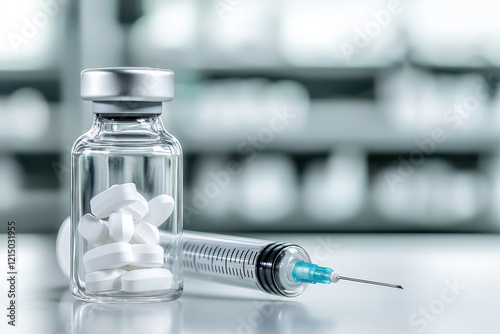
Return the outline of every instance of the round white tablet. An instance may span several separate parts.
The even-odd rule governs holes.
[[[91,293],[109,291],[116,291],[121,289],[121,276],[127,271],[119,269],[112,269],[108,270],[96,271],[85,275],[85,290],[87,293]]]
[[[157,227],[151,224],[147,223],[143,221],[138,223],[135,228],[132,240],[135,242],[145,244],[159,244],[159,231]]]
[[[133,262],[128,265],[138,267],[146,267],[151,268],[160,267],[163,265],[164,257],[164,252],[163,247],[158,245],[148,244],[132,244],[131,247],[132,248]]]
[[[142,220],[158,227],[165,222],[172,213],[174,209],[174,199],[170,196],[166,194],[161,195],[157,196],[152,199],[148,202],[149,209],[149,213]]]
[[[133,262],[133,258],[131,246],[129,243],[123,242],[118,242],[97,247],[86,252],[83,256],[83,263],[87,273],[105,269],[111,269],[118,268]]]
[[[93,197],[90,201],[91,213],[98,218],[108,217],[111,213],[119,210],[139,200],[139,196],[134,183],[125,183],[127,184],[114,185]]]
[[[134,220],[138,221],[142,220],[145,215],[149,212],[148,203],[144,197],[139,193],[137,193],[137,200],[131,204],[125,207],[123,210],[132,214]]]
[[[95,245],[101,245],[107,243],[111,241],[109,237],[108,228],[101,219],[99,219],[90,214],[85,214],[80,220],[78,226],[78,230],[81,236],[84,237],[88,241]]]
[[[108,222],[109,234],[112,239],[118,242],[129,242],[132,237],[134,233],[134,223],[133,218],[131,214],[127,212],[113,212],[110,216]]]
[[[142,292],[160,290],[170,289],[171,287],[173,277],[171,272],[167,269],[163,268],[154,268],[150,269],[142,269],[130,271],[126,273],[121,276],[121,283],[123,291],[132,292]]]
[[[59,267],[65,276],[69,278],[70,274],[70,217],[67,217],[63,222],[59,229],[56,241],[56,255]]]

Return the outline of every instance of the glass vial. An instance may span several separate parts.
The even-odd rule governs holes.
[[[172,101],[174,94],[174,73],[169,70],[146,68],[103,68],[84,70],[81,75],[81,98],[91,102],[94,119],[91,129],[76,140],[71,153],[71,257],[71,292],[78,298],[89,301],[102,302],[160,302],[178,298],[183,290],[181,257],[182,247],[182,151],[179,142],[165,130],[161,119],[162,102]],[[159,252],[156,237],[158,230],[169,234],[172,241]],[[96,196],[106,191],[108,195]]]

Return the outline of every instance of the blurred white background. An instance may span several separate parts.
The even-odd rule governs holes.
[[[497,84],[500,76],[499,1],[445,0],[391,1],[381,0],[334,1],[258,0],[147,0],[73,1],[69,0],[21,1],[0,1],[0,88],[0,217],[17,220],[19,231],[54,232],[69,212],[69,152],[74,139],[91,126],[90,104],[79,99],[79,72],[87,67],[142,66],[169,68],[176,72],[176,99],[163,107],[166,128],[179,139],[185,151],[185,228],[218,231],[499,231],[500,211],[496,205],[500,199],[500,97]]]

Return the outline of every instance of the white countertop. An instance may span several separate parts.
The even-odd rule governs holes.
[[[0,333],[171,333],[378,333],[391,334],[442,333],[500,333],[500,235],[418,235],[391,234],[387,235],[321,234],[276,234],[258,235],[262,238],[296,243],[304,247],[318,264],[332,267],[344,275],[401,284],[406,289],[400,290],[341,281],[335,285],[310,286],[302,296],[290,299],[275,297],[251,290],[217,284],[186,280],[183,295],[176,301],[161,304],[121,305],[83,303],[73,298],[68,290],[66,281],[56,265],[54,245],[56,236],[40,235],[17,235],[18,271],[17,328],[7,326],[6,310],[7,300],[6,263],[6,235],[0,235],[0,267],[2,271],[0,287],[3,313],[0,325]]]

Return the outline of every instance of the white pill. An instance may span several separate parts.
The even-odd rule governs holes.
[[[110,240],[108,230],[108,228],[101,219],[99,219],[90,214],[85,214],[80,220],[78,226],[78,230],[81,236],[85,238],[88,241],[95,245],[101,245],[109,242]]]
[[[131,204],[125,207],[123,210],[132,214],[134,220],[138,221],[142,220],[145,215],[149,212],[148,203],[144,197],[141,194],[137,193],[137,200]]]
[[[134,223],[133,218],[131,214],[127,212],[115,212],[110,215],[108,223],[109,233],[110,237],[114,240],[118,242],[129,242],[134,234]]]
[[[166,194],[161,195],[157,196],[152,199],[148,202],[149,209],[149,213],[142,220],[158,227],[165,222],[172,213],[174,208],[174,199],[170,196]]]
[[[123,242],[117,242],[97,247],[86,252],[83,256],[83,261],[85,269],[87,273],[105,269],[112,269],[121,267],[133,262],[133,258],[131,246],[129,243]]]
[[[98,218],[108,217],[111,213],[122,209],[139,200],[138,197],[139,196],[134,183],[125,183],[127,184],[114,185],[94,197],[90,200],[91,213]]]
[[[85,291],[88,293],[108,291],[116,291],[121,289],[121,276],[127,271],[118,269],[113,269],[109,270],[96,271],[85,275]]]
[[[142,292],[149,291],[170,289],[171,287],[173,277],[171,272],[167,269],[163,268],[153,268],[151,269],[141,269],[128,272],[121,276],[121,283],[123,291],[132,292]]]
[[[144,267],[151,268],[160,267],[163,265],[164,257],[164,251],[162,247],[158,245],[146,244],[131,244],[133,258],[133,262],[128,266],[139,267]]]
[[[70,273],[70,217],[67,217],[63,222],[59,229],[56,241],[56,255],[59,267],[65,276],[69,279]]]
[[[135,242],[145,244],[159,244],[159,231],[157,227],[151,224],[147,223],[143,221],[138,223],[135,227],[134,234],[132,240]]]

